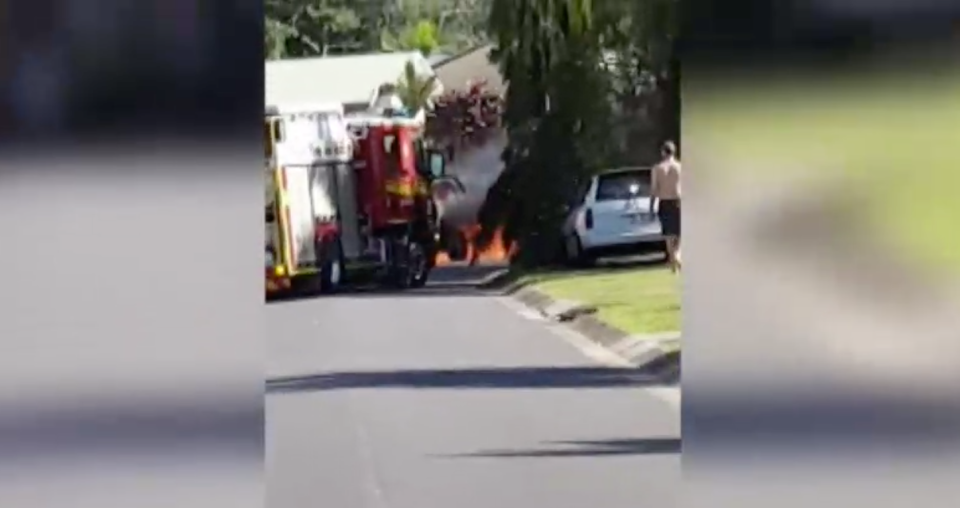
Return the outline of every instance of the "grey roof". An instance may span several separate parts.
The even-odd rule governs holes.
[[[489,60],[489,54],[494,45],[484,45],[452,57],[434,66],[435,71],[439,79],[447,90],[465,90],[471,81],[486,80],[488,88],[492,91],[502,93],[506,88],[498,66]]]
[[[432,68],[420,52],[399,52],[292,59],[267,61],[265,65],[265,104],[275,104],[337,102],[346,104],[365,103],[369,101],[379,86],[386,82],[394,83],[402,77],[407,62],[412,61],[419,72],[425,76],[435,75]]]
[[[452,57],[450,55],[442,53],[434,53],[427,57],[429,64],[434,67],[435,67]]]

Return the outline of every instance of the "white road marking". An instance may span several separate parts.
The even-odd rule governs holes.
[[[374,506],[378,508],[387,508],[388,504],[379,474],[377,470],[376,461],[374,457],[371,440],[366,430],[361,424],[359,419],[355,419],[355,423],[354,427],[357,446],[366,474],[365,482],[368,490],[367,491]]]
[[[549,322],[545,325],[551,332],[575,348],[587,357],[599,364],[611,367],[627,368],[634,366],[627,359],[600,345],[567,326],[556,323]],[[644,387],[640,389],[664,401],[674,409],[679,410],[681,405],[681,389],[677,387],[661,386],[663,387]],[[548,321],[542,315],[510,297],[500,297],[496,300],[519,315],[525,318],[537,321]]]

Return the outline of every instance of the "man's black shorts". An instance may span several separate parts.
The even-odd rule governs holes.
[[[679,237],[681,234],[681,220],[680,199],[667,199],[659,201],[658,216],[661,226],[661,231],[664,236],[672,236]]]

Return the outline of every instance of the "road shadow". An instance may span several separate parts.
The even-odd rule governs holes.
[[[695,401],[684,406],[681,428],[696,432],[699,447],[710,452],[724,452],[728,450],[786,453],[805,451],[834,457],[839,453],[879,453],[878,457],[894,456],[903,453],[940,453],[960,441],[960,407],[954,397],[937,389],[930,390],[920,384],[914,386],[857,386],[852,382],[834,381],[821,387],[815,387],[807,383],[791,388],[772,388],[731,386],[727,389],[704,388],[689,394]]]
[[[406,290],[399,290],[375,284],[362,284],[345,287],[332,294],[300,293],[290,293],[273,295],[266,300],[266,304],[314,300],[320,298],[404,298],[459,297],[467,296],[476,297],[490,296],[507,289],[516,278],[514,274],[508,273],[508,265],[504,263],[483,263],[472,265],[465,263],[451,263],[434,269],[426,286],[422,288]],[[640,269],[658,269],[665,266],[665,261],[656,257],[642,257],[605,258],[590,268],[576,269],[568,267],[550,267],[527,274],[530,283],[541,282],[583,274],[600,275]]]
[[[267,305],[282,303],[305,302],[320,300],[325,298],[348,299],[398,299],[442,297],[442,298],[459,297],[477,297],[490,296],[490,292],[476,287],[474,284],[450,284],[442,286],[429,285],[423,288],[404,290],[403,291],[375,286],[362,287],[355,287],[341,290],[331,294],[290,294],[273,296],[266,300]]]
[[[379,298],[388,299],[434,298],[467,297],[481,297],[490,296],[490,292],[482,289],[471,283],[448,283],[441,285],[431,284],[422,288],[400,291],[387,288],[371,287],[353,288],[330,296],[343,299],[375,299]]]
[[[680,385],[682,367],[681,354],[680,350],[668,352],[644,365],[643,369],[648,372],[655,373],[665,385],[676,386]]]
[[[593,269],[608,270],[648,268],[657,268],[667,266],[667,260],[665,255],[659,254],[624,256],[601,258],[596,261]]]
[[[502,450],[492,450],[463,454],[445,455],[441,458],[567,458],[613,456],[662,455],[676,455],[681,453],[682,443],[680,438],[628,438],[622,439],[548,442],[545,448],[518,450],[514,449]]]
[[[513,367],[509,368],[485,368],[450,370],[413,370],[334,372],[311,375],[272,378],[266,381],[267,394],[275,394],[320,391],[370,389],[581,389],[630,388],[648,386],[662,386],[668,383],[655,372],[632,368],[584,367]]]
[[[506,265],[502,263],[486,263],[471,266],[463,263],[456,263],[435,268],[431,274],[428,284],[423,288],[399,290],[375,284],[362,284],[343,288],[333,294],[301,293],[290,293],[273,295],[266,300],[267,304],[288,302],[307,301],[322,298],[416,298],[439,297],[486,296],[492,294],[482,286],[490,278],[506,270]]]
[[[261,460],[264,418],[262,403],[254,398],[238,398],[218,393],[189,396],[172,392],[160,397],[150,396],[124,396],[113,399],[106,396],[86,395],[75,397],[66,405],[54,398],[48,402],[27,398],[5,407],[0,417],[0,468],[15,467],[34,461],[40,464],[96,458],[110,460],[140,456],[160,456],[170,454],[169,458],[206,460],[210,457],[248,458]]]
[[[450,284],[479,285],[487,279],[497,274],[504,272],[510,266],[506,263],[481,263],[473,265],[466,263],[451,263],[446,265],[436,267],[431,273],[429,285],[445,285]]]
[[[625,271],[648,270],[662,269],[668,266],[666,260],[661,257],[653,257],[640,256],[636,257],[628,257],[604,258],[596,261],[595,264],[589,267],[575,268],[565,267],[552,269],[545,272],[547,274],[555,273],[562,276],[581,273],[594,275],[601,274],[614,274]]]

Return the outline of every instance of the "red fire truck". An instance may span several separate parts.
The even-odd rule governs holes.
[[[417,120],[371,115],[346,118],[340,105],[320,105],[268,108],[265,123],[266,163],[266,287],[268,296],[286,291],[333,292],[347,284],[374,282],[400,289],[424,286],[433,266],[437,248],[439,222],[430,183],[445,174],[443,154],[426,148],[421,135],[421,125]]]

